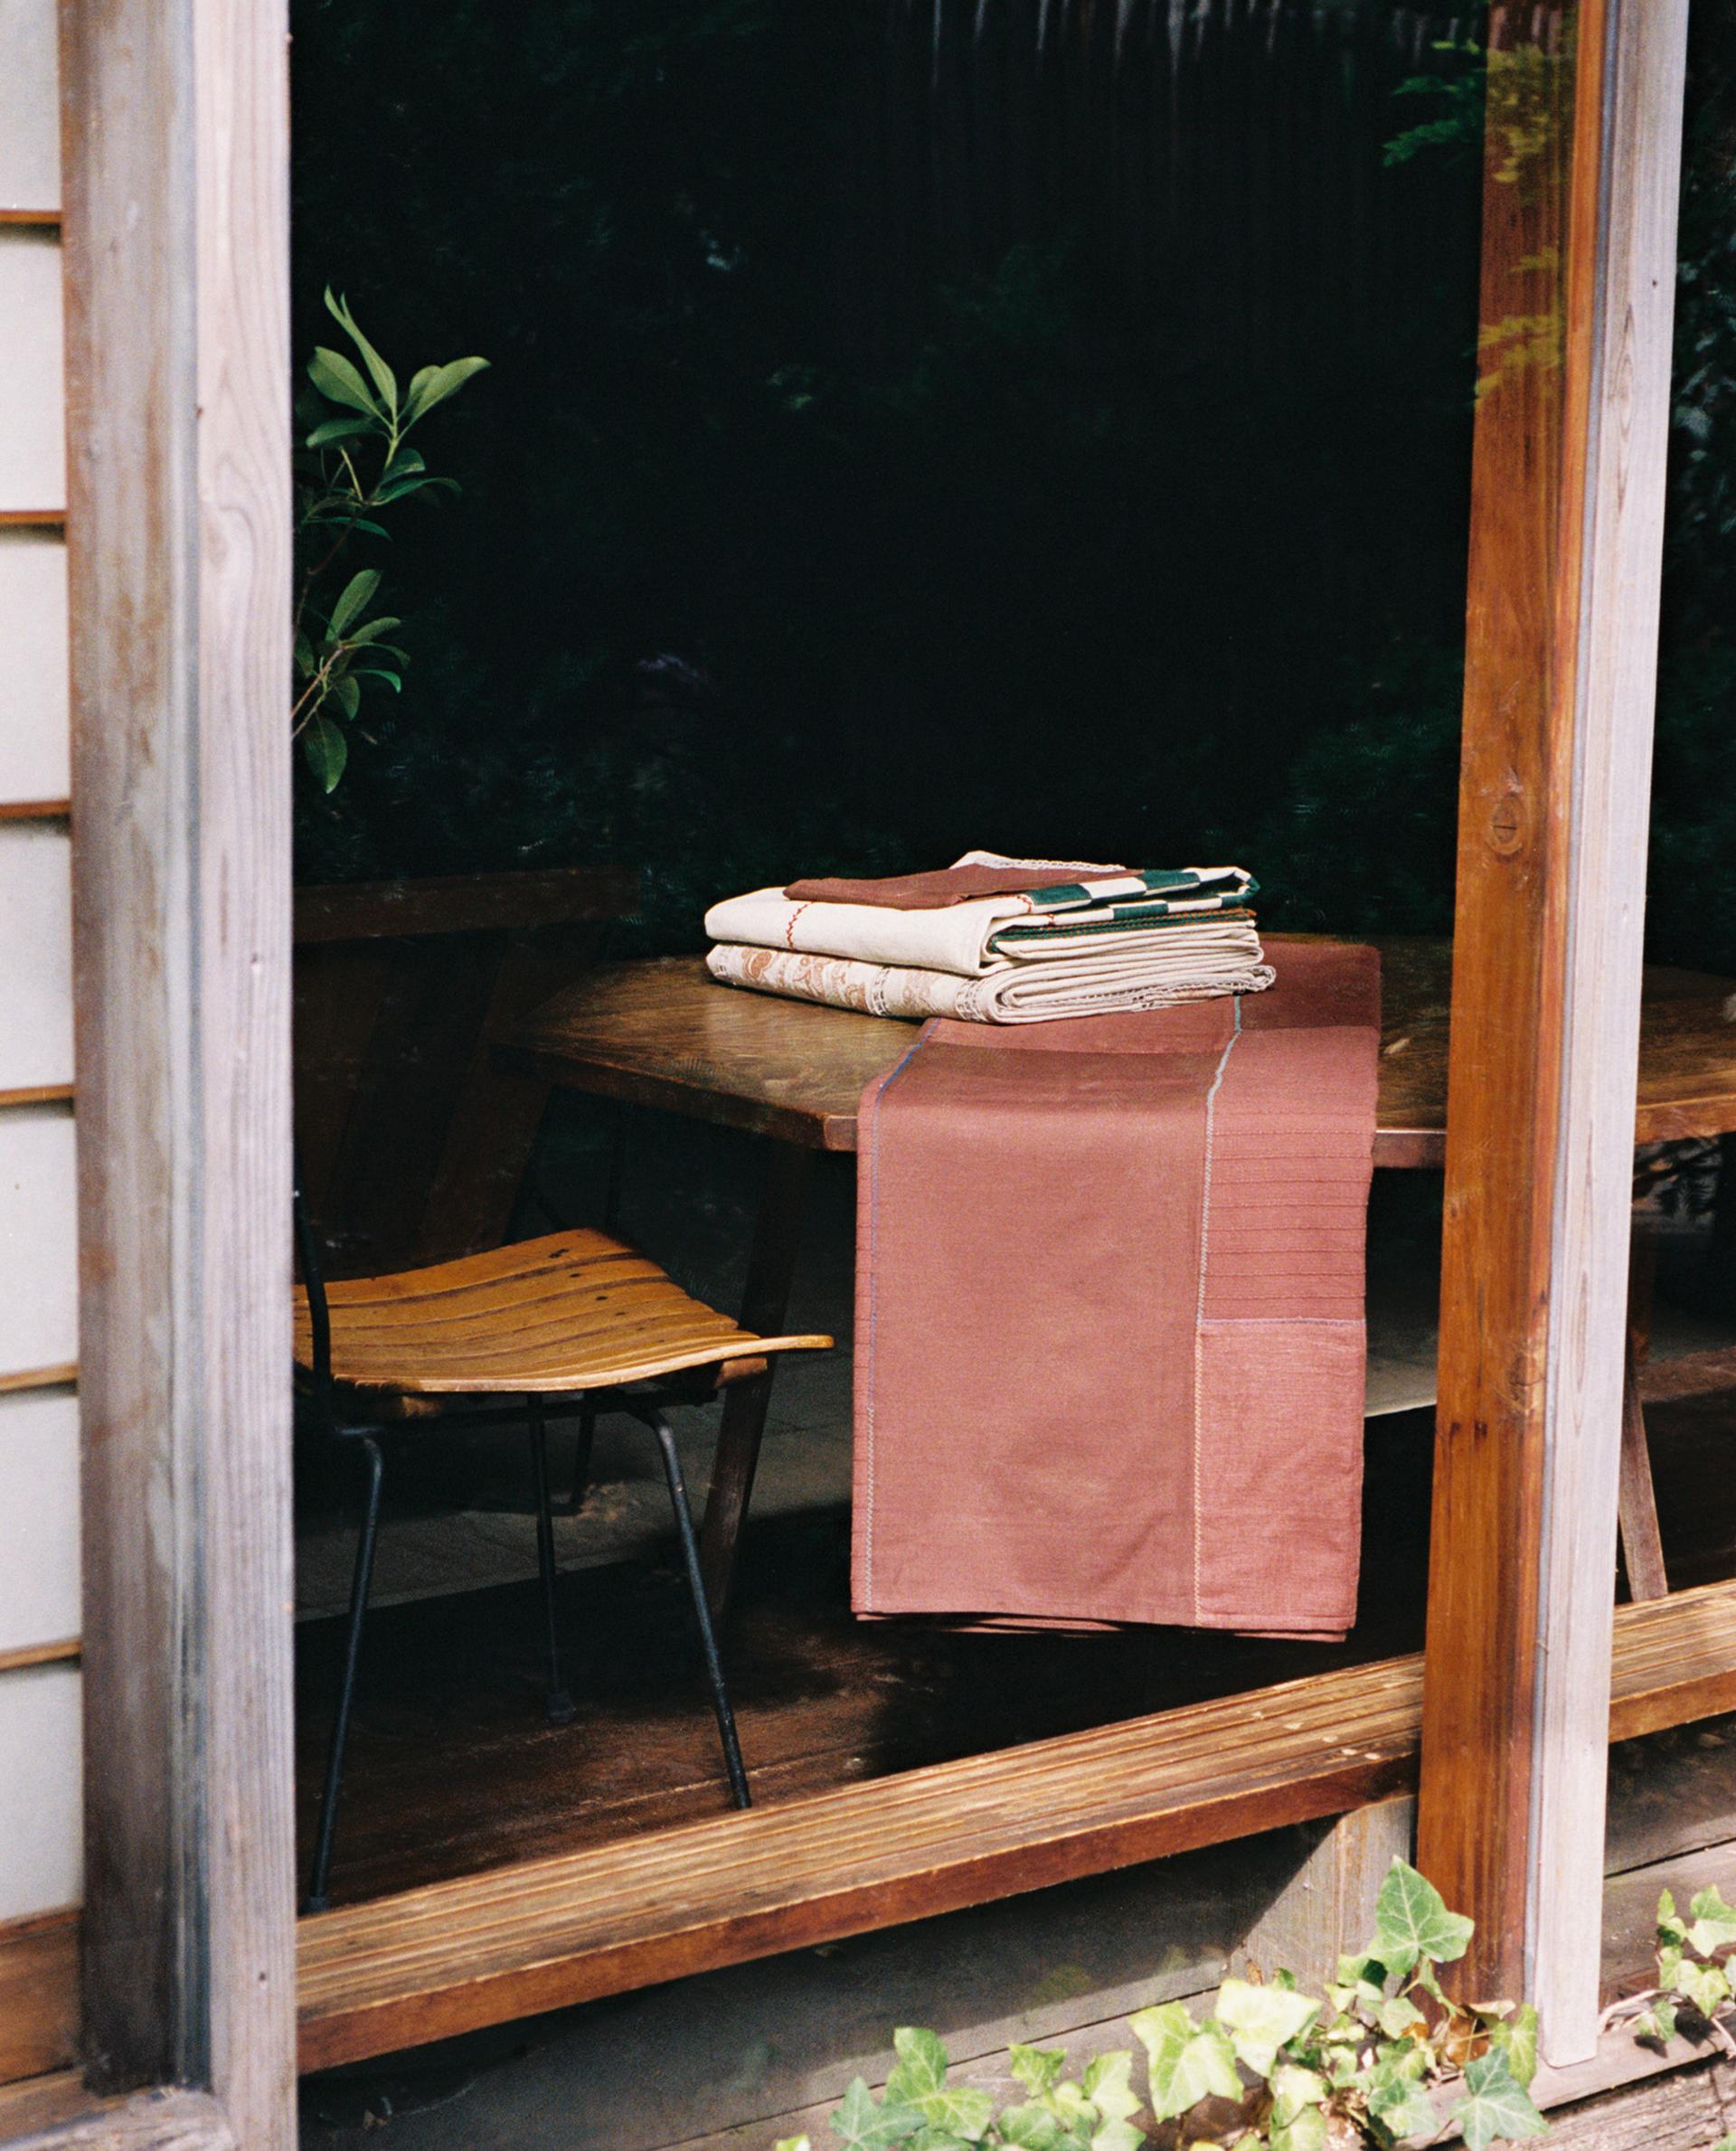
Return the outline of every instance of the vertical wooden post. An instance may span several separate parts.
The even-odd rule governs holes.
[[[289,1685],[289,487],[287,26],[281,0],[73,0],[61,10],[67,262],[71,592],[85,1596],[83,1647],[86,1738],[85,2061],[106,2087],[171,2080],[209,2087],[249,2151],[285,2151],[294,2141],[292,1797]]]
[[[1559,2061],[1589,2051],[1595,2014],[1626,1275],[1685,0],[1580,0],[1580,5],[1491,8],[1479,398],[1476,439],[1451,1045],[1440,1374],[1418,1863],[1478,1925],[1464,1982],[1481,1993],[1529,1991],[1544,2007],[1546,2049]]]

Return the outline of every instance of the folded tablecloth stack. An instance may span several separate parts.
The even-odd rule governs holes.
[[[754,892],[712,906],[703,922],[714,943],[706,961],[712,975],[725,983],[880,1015],[1013,1024],[1141,1010],[1266,989],[1275,976],[1263,958],[1250,903],[1257,884],[1239,867],[1129,870],[1103,864],[1021,860],[976,850],[941,872],[873,881],[816,880]]]

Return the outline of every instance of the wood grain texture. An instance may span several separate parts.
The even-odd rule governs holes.
[[[112,2087],[171,2078],[212,2086],[249,2151],[282,2151],[292,2140],[289,1765],[288,742],[289,536],[286,22],[279,0],[99,0],[61,12],[68,340],[75,904],[81,1170],[88,1890],[84,1985],[86,2060]]]
[[[1308,1992],[1318,1992],[1335,1977],[1340,1956],[1361,1948],[1375,1927],[1374,1914],[1379,1892],[1396,1857],[1409,1862],[1414,1854],[1415,1802],[1407,1797],[1361,1807],[1334,1819],[1295,1875],[1250,1930],[1236,1953],[1231,1968],[1269,1981],[1280,1969],[1290,1971]]]
[[[14,1107],[71,1102],[75,1095],[71,1083],[52,1083],[0,1090],[0,1109]]]
[[[178,2088],[145,2091],[127,2098],[90,2101],[86,2111],[75,2112],[37,2132],[9,2139],[7,2151],[238,2151],[238,2141],[221,2106],[205,2093]]]
[[[58,230],[62,221],[59,210],[20,208],[0,208],[0,228],[16,228]]]
[[[821,1335],[765,1336],[746,1329],[686,1294],[654,1262],[626,1242],[593,1230],[576,1228],[418,1271],[335,1283],[328,1291],[333,1374],[344,1384],[423,1395],[569,1394],[652,1379],[678,1371],[797,1350],[826,1348],[833,1340]],[[296,1356],[302,1367],[312,1365],[311,1325],[305,1292],[296,1295]]]
[[[787,1807],[755,1810],[404,1892],[300,1922],[301,2066],[321,2067],[672,1976],[821,1941],[1287,1824],[1341,1813],[1408,1789],[1415,1778],[1422,1712],[1422,1660],[1394,1659],[846,1788]],[[1736,1703],[1736,1585],[1721,1584],[1619,1611],[1608,1737],[1621,1740]]]
[[[1584,515],[1578,588],[1560,584],[1558,642],[1575,642],[1574,764],[1565,892],[1567,945],[1562,1016],[1563,1073],[1550,1264],[1543,1454],[1541,1643],[1529,1910],[1529,1992],[1542,2012],[1545,2058],[1561,2064],[1592,2055],[1599,2037],[1597,1881],[1604,1863],[1606,1771],[1595,1729],[1608,1684],[1610,1572],[1620,1513],[1633,1595],[1656,1598],[1667,1590],[1629,1341],[1629,1259],[1633,1128],[1640,1026],[1643,924],[1669,408],[1687,0],[1610,0],[1607,41],[1594,80],[1589,50],[1580,52],[1568,294],[1569,451],[1584,437],[1583,506],[1565,489],[1562,512]]]
[[[699,958],[674,958],[603,967],[501,1033],[503,1061],[552,1083],[758,1132],[813,1149],[854,1150],[856,1105],[863,1089],[906,1050],[913,1025],[729,988],[711,979]],[[1452,947],[1445,940],[1377,938],[1382,966],[1382,1037],[1375,1163],[1386,1168],[1439,1166],[1444,1156]],[[1736,1127],[1736,1029],[1728,1014],[1732,981],[1656,966],[1646,970],[1636,1141],[1716,1134]]]
[[[61,798],[24,801],[0,802],[0,822],[52,820],[69,818],[71,811],[70,800]]]
[[[0,2085],[65,2068],[75,2059],[79,2024],[78,1910],[71,1907],[0,1925]]]
[[[0,529],[40,529],[58,531],[65,525],[68,514],[64,509],[41,508],[0,509]]]

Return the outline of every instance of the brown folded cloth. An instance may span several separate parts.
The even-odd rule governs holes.
[[[790,901],[845,903],[912,910],[941,909],[971,900],[1073,885],[1082,880],[1111,878],[1119,870],[1098,865],[1060,863],[1043,866],[969,864],[899,876],[873,879],[812,878],[789,884],[783,892]]]
[[[1278,976],[1268,993],[1153,1012],[1003,1029],[936,1020],[863,1095],[860,1111],[853,1604],[864,1616],[920,1614],[1032,1627],[1138,1621],[1337,1637],[1354,1622],[1360,1543],[1365,1214],[1375,1117],[1379,1018],[1378,958],[1367,948],[1280,941],[1267,952]]]

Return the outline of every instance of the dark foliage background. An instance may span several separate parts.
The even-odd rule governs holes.
[[[382,561],[412,659],[402,694],[330,803],[302,795],[299,871],[310,879],[625,859],[647,873],[646,944],[690,944],[711,896],[800,872],[934,863],[970,844],[1162,863],[1230,853],[1261,874],[1273,920],[1398,931],[1448,922],[1475,301],[1477,169],[1452,146],[1388,166],[1383,145],[1429,109],[1392,92],[1430,46],[1430,19],[1374,0],[1295,12],[1303,28],[1276,59],[1235,44],[1236,8],[1191,57],[1164,50],[1160,11],[1137,0],[1146,43],[1102,47],[1114,11],[1055,5],[1039,54],[1034,0],[932,15],[929,0],[296,0],[297,348],[324,339],[318,294],[329,279],[394,361],[486,354],[493,369],[439,417],[439,467],[464,482],[464,501],[411,515]],[[1658,791],[1654,932],[1664,950],[1736,968],[1729,540],[1736,504],[1735,0],[1697,0]]]

